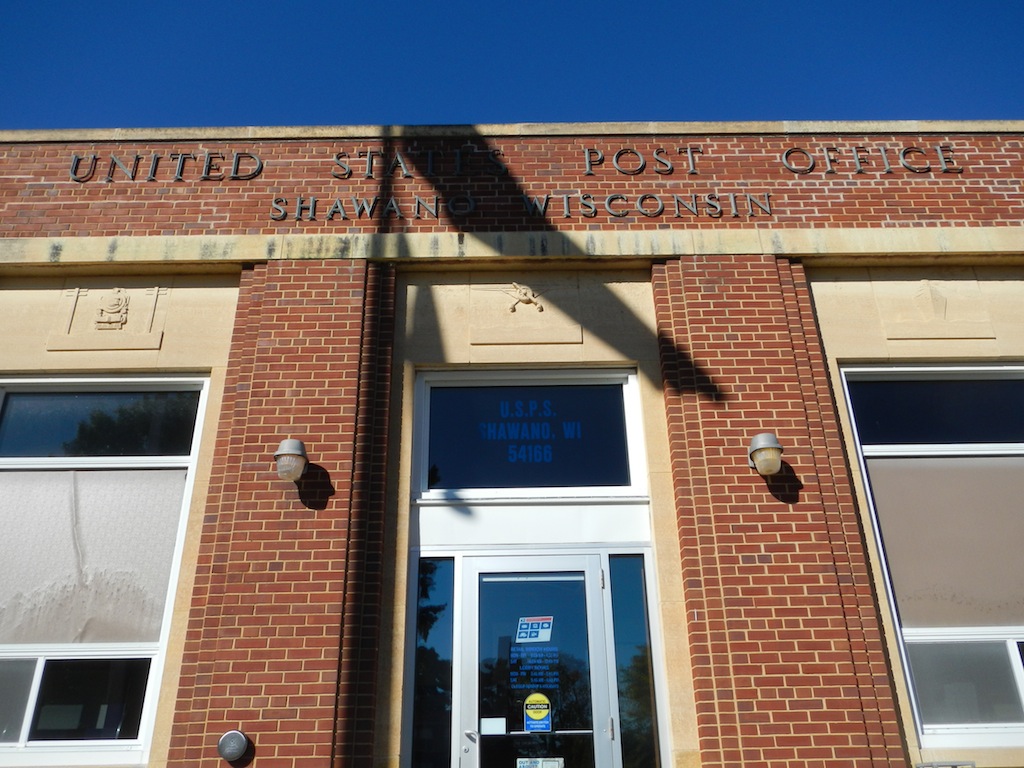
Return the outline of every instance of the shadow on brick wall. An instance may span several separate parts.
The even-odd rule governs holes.
[[[503,174],[495,164],[494,175],[438,175],[433,165],[433,155],[423,151],[411,151],[405,139],[394,136],[390,127],[384,126],[380,137],[382,154],[386,159],[399,150],[419,177],[430,182],[443,200],[464,196],[504,201],[505,208],[496,211],[496,219],[511,218],[515,204],[522,203],[523,207],[517,215],[522,219],[528,209],[529,190],[506,168]],[[654,340],[662,350],[663,358],[667,351],[673,359],[673,364],[663,368],[664,384],[677,393],[691,392],[715,402],[724,402],[729,396],[690,355],[687,349],[662,336]],[[537,236],[532,240],[535,252],[523,255],[541,258],[590,256],[576,242],[557,229],[547,215],[538,215],[536,211],[529,217],[529,231]],[[441,144],[449,152],[470,150],[473,155],[490,157],[499,150],[473,126],[465,126]],[[627,336],[651,333],[647,324],[605,287],[597,286],[598,300],[622,318]],[[464,237],[477,238],[494,231],[495,225],[475,226],[469,214],[449,213],[446,221]],[[384,173],[380,180],[379,197],[383,200],[390,199],[394,193],[394,173]],[[615,348],[627,359],[636,357],[635,350],[623,348],[617,338],[603,337],[595,328],[589,328],[596,336]],[[393,217],[381,216],[377,233],[401,237],[402,232],[394,232]],[[383,257],[384,241],[376,240],[371,256]],[[572,307],[559,308],[585,327],[584,319],[577,316]],[[411,252],[410,249],[398,247],[398,252]],[[474,189],[486,190],[474,196]],[[549,297],[545,300],[554,305],[558,304]]]
[[[329,499],[335,495],[336,491],[329,474],[322,466],[312,463],[307,466],[305,473],[296,483],[300,500],[305,507],[312,510],[322,510],[326,509]]]

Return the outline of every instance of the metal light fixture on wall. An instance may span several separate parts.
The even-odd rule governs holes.
[[[308,464],[306,449],[303,442],[297,439],[283,439],[274,455],[278,475],[282,480],[297,481],[304,473]]]
[[[242,732],[238,730],[232,730],[225,733],[218,741],[218,754],[226,761],[233,763],[242,759],[250,749],[252,743],[247,736]]]
[[[748,465],[756,470],[761,476],[769,476],[777,474],[781,469],[783,448],[775,434],[767,432],[755,435],[751,441],[748,451]]]

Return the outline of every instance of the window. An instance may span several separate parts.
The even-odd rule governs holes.
[[[637,465],[643,454],[636,402],[634,374],[611,372],[517,372],[510,382],[508,374],[428,374],[422,378],[420,395],[422,419],[420,434],[430,436],[421,442],[418,481],[421,499],[521,498],[531,496],[635,496],[644,494],[643,476]]]
[[[411,764],[423,768],[448,768],[450,759],[452,723],[454,564],[453,558],[422,558],[419,562],[417,581],[417,600],[415,622],[415,644]]]
[[[650,620],[648,616],[643,556],[635,554],[609,556],[610,595],[614,627],[615,682],[619,700],[619,725],[623,768],[645,768],[659,765],[654,677],[651,649]]]
[[[0,381],[0,522],[5,532],[0,555],[0,763],[62,764],[75,752],[74,762],[136,763],[144,759],[148,730],[151,726],[179,544],[205,384],[198,380],[76,380],[60,381]]]
[[[894,605],[916,714],[925,747],[1024,744],[1024,571],[1019,564],[1019,547],[1024,538],[1024,519],[1019,504],[1024,492],[1024,371],[1017,369],[946,369],[846,370],[846,384],[873,506],[873,519],[887,571],[888,587]]]

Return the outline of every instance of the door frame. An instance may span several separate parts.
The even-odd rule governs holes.
[[[608,579],[609,558],[622,555],[642,557],[644,585],[654,691],[656,746],[661,766],[671,765],[670,719],[667,671],[654,551],[649,543],[594,544],[575,547],[555,546],[466,548],[457,546],[410,548],[406,627],[404,681],[415,680],[416,619],[418,599],[418,577],[421,559],[448,559],[452,560],[452,659],[461,659],[463,639],[461,629],[465,622],[463,596],[466,559],[496,557],[522,558],[531,557],[592,556],[597,558],[604,573],[606,586],[610,586]],[[610,590],[601,591],[601,600],[605,608],[604,633],[605,659],[601,662],[607,670],[615,720],[617,746],[612,750],[617,767],[621,759],[618,727],[621,721],[619,712]],[[452,666],[451,724],[448,735],[448,753],[447,768],[459,768],[462,755],[462,703],[458,692],[462,692],[463,664],[456,660]],[[413,742],[414,696],[410,686],[401,697],[403,718],[400,765],[410,768]]]
[[[487,573],[583,573],[585,591],[592,713],[592,737],[596,765],[620,766],[621,758],[614,740],[614,723],[618,722],[618,699],[614,681],[614,662],[607,640],[611,631],[610,606],[606,604],[604,564],[601,554],[596,552],[507,552],[463,555],[456,571],[456,594],[461,599],[462,611],[455,629],[454,653],[459,660],[457,674],[453,668],[453,705],[452,720],[453,764],[468,768],[479,768],[481,722],[479,710],[479,640],[480,576]]]

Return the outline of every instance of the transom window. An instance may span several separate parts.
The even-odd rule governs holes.
[[[634,401],[635,375],[615,372],[573,373],[516,373],[513,380],[497,373],[455,376],[439,373],[422,376],[420,393],[424,422],[420,434],[430,436],[420,444],[418,483],[421,499],[585,495],[642,495],[644,483],[636,464],[642,454],[639,416]]]
[[[63,380],[0,380],[0,521],[5,533],[0,558],[0,764],[65,764],[69,762],[141,763],[152,721],[180,543],[205,382],[197,379]]]
[[[863,446],[973,444],[1024,443],[1024,409],[1012,407],[1024,399],[1024,378],[976,378],[950,372],[943,378],[902,377],[893,379],[849,378],[847,386],[856,411],[858,434]]]
[[[1024,572],[1019,563],[1020,542],[1024,540],[1024,518],[1019,511],[1024,485],[1024,369],[1000,368],[886,369],[849,369],[844,375],[873,506],[873,519],[887,571],[888,587],[901,633],[904,658],[923,747],[1024,744]]]
[[[0,422],[0,457],[186,456],[190,453],[200,391],[121,390],[68,392],[64,391],[34,392],[14,390],[4,393]]]

